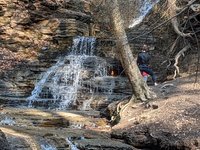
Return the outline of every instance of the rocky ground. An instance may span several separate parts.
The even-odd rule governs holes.
[[[134,149],[132,146],[116,140],[112,140],[110,137],[110,133],[111,129],[106,120],[99,117],[99,112],[95,111],[64,111],[48,110],[25,108],[18,108],[5,107],[1,108],[0,117],[1,119],[0,124],[1,124],[0,128],[4,133],[10,146],[4,144],[2,148],[6,150],[12,149],[13,150],[66,150],[89,149],[120,149],[129,150]],[[0,143],[4,143],[5,139],[4,134]]]
[[[100,113],[97,111],[70,111],[50,110],[22,107],[15,108],[2,106],[0,112],[0,128],[6,136],[9,145],[5,143],[5,149],[22,150],[27,150],[32,149],[37,150],[56,149],[60,150],[75,149],[77,148],[82,150],[115,149],[120,150],[145,149],[154,150],[158,149],[181,150],[196,150],[200,149],[200,108],[199,110],[200,100],[199,96],[200,90],[200,85],[198,80],[195,84],[195,75],[182,75],[182,77],[163,83],[151,88],[157,93],[158,97],[156,100],[150,102],[150,107],[141,103],[136,103],[125,109],[122,113],[121,121],[115,126],[111,127],[108,120],[100,117]],[[1,138],[4,142],[5,138],[2,133]]]
[[[158,94],[158,99],[150,102],[151,108],[144,108],[148,106],[143,104],[138,103],[126,108],[122,113],[122,117],[120,123],[116,125],[112,128],[112,132],[111,137],[121,139],[127,143],[135,147],[140,148],[156,149],[189,150],[195,150],[200,149],[200,108],[199,110],[200,102],[200,84],[199,80],[195,83],[196,75],[183,75],[175,80],[163,83],[156,87],[152,87],[154,91]]]

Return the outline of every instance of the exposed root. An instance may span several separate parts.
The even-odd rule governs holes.
[[[112,117],[111,121],[117,123],[119,122],[123,115],[123,114],[128,107],[133,105],[134,103],[135,102],[140,100],[142,102],[146,104],[148,104],[150,99],[156,98],[157,97],[155,93],[149,90],[148,92],[143,95],[143,97],[146,97],[141,99],[139,99],[134,96],[132,96],[132,98],[127,102],[123,101],[119,103],[118,104],[116,109],[115,116]]]
[[[195,12],[199,12],[200,10],[200,4],[194,4],[189,7]]]
[[[169,60],[169,64],[167,66],[167,70],[171,65],[171,60]]]
[[[111,120],[112,125],[114,125],[118,123],[119,123],[119,122],[121,118],[121,112],[123,109],[124,105],[126,105],[131,101],[129,100],[124,100],[120,102],[116,105],[116,110],[115,111],[112,115]]]
[[[188,1],[187,7],[188,6],[189,6],[193,4],[193,3],[197,1],[198,0],[192,0]]]
[[[164,61],[161,63],[161,66],[165,64],[166,63],[168,63],[166,67],[167,70],[171,65],[171,60],[169,59]]]
[[[126,109],[129,105],[130,107],[130,105],[132,102],[132,100],[131,100],[123,106],[122,107],[120,112],[119,113],[121,119],[123,113]]]
[[[165,89],[167,87],[171,87],[169,86],[174,87],[176,87],[174,85],[169,83],[170,84],[166,84],[159,88],[161,89]]]
[[[176,10],[177,12],[176,0],[168,0],[168,5],[170,17],[173,16],[175,16],[175,17],[171,19],[171,22],[175,32],[180,36],[183,37],[191,37],[192,34],[190,33],[184,33],[180,31],[179,27],[179,23],[177,18],[176,15],[177,15]],[[192,3],[194,2],[189,2]]]
[[[180,36],[185,37],[192,37],[192,33],[184,33],[179,30],[179,24],[177,18],[176,17],[172,19],[171,22],[175,32]]]
[[[180,71],[179,72],[178,61],[181,55],[185,56],[184,55],[184,51],[185,53],[190,47],[190,45],[188,45],[186,46],[180,51],[178,53],[175,57],[175,61],[174,65],[175,69],[173,78],[174,80],[176,76],[179,75]]]

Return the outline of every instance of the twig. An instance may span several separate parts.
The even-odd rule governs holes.
[[[181,36],[178,36],[172,45],[170,49],[167,53],[168,56],[171,52],[173,52],[174,49],[176,45],[178,40],[180,37]]]
[[[167,83],[169,84],[166,84],[159,88],[162,89],[163,89],[170,86],[175,87],[174,84],[173,84]]]
[[[171,60],[169,60],[169,64],[167,66],[167,70],[171,65]]]
[[[164,60],[161,64],[161,66],[167,62],[169,60]]]

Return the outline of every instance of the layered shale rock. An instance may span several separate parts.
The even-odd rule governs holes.
[[[0,45],[1,49],[0,56],[0,67],[1,65],[0,75],[2,80],[0,96],[15,96],[26,97],[32,89],[39,75],[56,62],[55,58],[64,52],[71,46],[73,37],[80,35],[89,36],[90,24],[92,20],[89,10],[83,6],[87,5],[83,2],[78,2],[74,0],[62,1],[44,0],[46,1],[36,1],[0,0]],[[4,86],[12,83],[12,87]]]
[[[0,146],[1,150],[11,150],[11,149],[7,140],[4,133],[0,130]]]

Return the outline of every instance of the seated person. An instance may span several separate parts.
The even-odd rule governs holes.
[[[148,53],[148,47],[145,43],[142,48],[142,51],[138,54],[137,61],[138,66],[142,74],[142,72],[145,72],[151,76],[153,81],[154,85],[157,85],[156,81],[156,77],[153,71],[149,66],[149,62],[151,58],[149,54]]]

